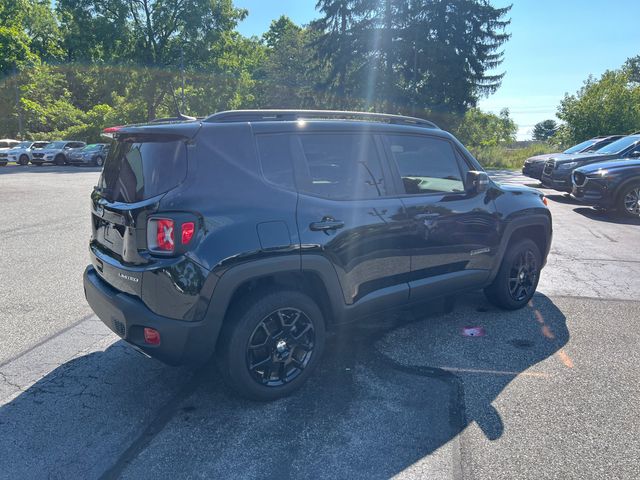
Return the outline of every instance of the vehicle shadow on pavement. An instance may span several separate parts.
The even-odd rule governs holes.
[[[69,165],[61,166],[50,164],[44,164],[46,165],[38,166],[33,165],[23,166],[9,165],[4,167],[0,167],[0,176],[4,175],[17,174],[44,173],[72,173],[101,172],[102,167],[90,166],[75,166]]]
[[[475,422],[489,439],[499,439],[507,422],[491,404],[512,381],[541,382],[562,364],[555,362],[543,369],[539,364],[560,351],[570,337],[564,316],[548,297],[537,295],[526,309],[508,313],[489,306],[482,295],[474,293],[460,297],[453,311],[443,314],[438,304],[428,304],[396,316],[349,328],[329,340],[322,365],[301,390],[290,397],[266,404],[237,399],[222,383],[212,367],[206,366],[196,371],[168,367],[142,357],[120,341],[101,351],[74,359],[56,369],[0,409],[0,449],[3,453],[0,477],[107,478],[265,478],[278,477],[387,478],[409,469],[413,474],[441,478],[459,467],[458,434]],[[474,327],[478,337],[462,336],[464,327]]]
[[[616,212],[603,211],[587,207],[574,208],[574,212],[590,219],[602,222],[626,225],[640,225],[640,219],[628,218]]]
[[[571,205],[579,205],[579,202],[575,200],[567,194],[547,194],[549,195],[545,195],[548,200],[551,200],[557,203],[559,203]]]

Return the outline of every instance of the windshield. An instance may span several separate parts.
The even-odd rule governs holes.
[[[613,154],[618,153],[624,150],[635,143],[640,140],[640,136],[627,136],[616,141],[598,150],[597,153],[609,154]]]
[[[53,149],[63,149],[67,142],[57,141],[59,142],[55,142],[49,143],[46,147],[46,148]]]
[[[595,144],[597,141],[593,139],[589,140],[587,140],[576,145],[562,152],[565,154],[569,154],[578,153],[582,151]]]
[[[104,197],[111,201],[117,201],[130,203],[143,200],[164,193],[178,185],[186,177],[187,167],[186,146],[184,141],[176,137],[138,136],[121,139],[110,149],[99,184],[99,188]]]
[[[18,148],[29,148],[32,143],[33,142],[26,141],[25,142],[21,142],[13,147],[13,148],[17,149]]]

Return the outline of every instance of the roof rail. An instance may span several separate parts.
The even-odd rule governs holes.
[[[214,114],[206,118],[203,122],[212,123],[249,122],[274,121],[292,121],[308,119],[341,119],[384,122],[392,124],[409,125],[428,128],[439,128],[436,124],[430,121],[418,118],[398,115],[363,112],[324,110],[236,110],[232,111],[225,111]]]

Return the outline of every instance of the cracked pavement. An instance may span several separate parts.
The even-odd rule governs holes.
[[[0,169],[0,202],[4,224],[15,226],[0,232],[0,285],[4,286],[0,302],[0,478],[388,478],[485,479],[544,478],[640,478],[637,406],[640,400],[638,333],[640,266],[637,244],[640,222],[614,220],[572,202],[556,192],[546,191],[554,217],[554,244],[536,296],[529,307],[517,312],[497,311],[478,292],[461,296],[448,314],[438,302],[344,330],[344,335],[331,338],[319,370],[298,394],[266,405],[237,399],[224,387],[211,365],[195,370],[168,367],[140,355],[118,340],[93,314],[83,299],[81,275],[87,260],[88,194],[98,175],[95,169],[11,167]],[[482,326],[486,335],[476,338],[463,337],[459,332],[466,326]],[[501,182],[527,183],[531,180],[506,172],[495,173]]]

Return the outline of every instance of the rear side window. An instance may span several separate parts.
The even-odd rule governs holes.
[[[410,194],[447,193],[464,192],[464,185],[454,149],[448,141],[436,138],[402,135],[391,135],[387,138],[392,155],[404,185],[405,193]]]
[[[380,160],[373,138],[366,134],[307,134],[297,136],[299,143],[299,152],[302,157],[301,164],[304,170],[299,177],[303,179],[303,185],[299,185],[300,189],[309,193],[330,199],[347,200],[373,198],[382,196],[386,194],[386,188]]]
[[[270,182],[288,189],[295,190],[293,167],[290,142],[291,142],[291,135],[285,134],[273,134],[271,135],[261,135],[256,137],[258,151],[264,178]]]
[[[147,137],[131,137],[119,139],[110,150],[100,180],[99,185],[104,196],[111,201],[117,201],[131,203],[147,199],[168,191],[175,187],[183,181],[187,172],[187,162],[186,145],[183,139],[173,137],[145,136]]]

